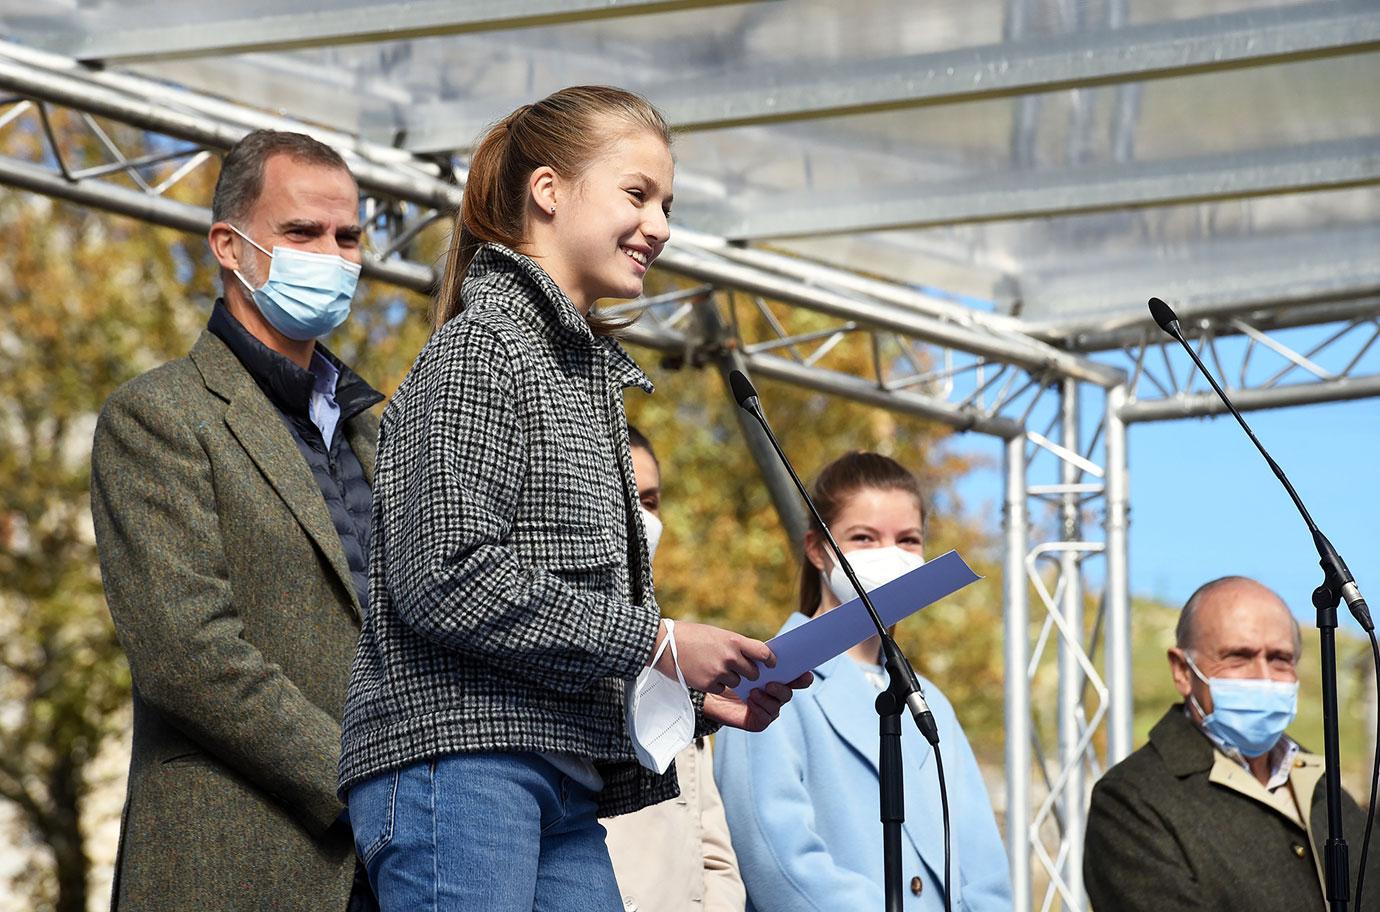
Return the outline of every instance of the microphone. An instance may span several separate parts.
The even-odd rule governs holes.
[[[754,386],[743,372],[733,369],[728,379],[736,402],[757,420],[823,533],[832,552],[859,596],[880,638],[890,679],[889,687],[876,697],[875,705],[879,718],[879,792],[883,830],[885,900],[887,912],[899,912],[904,906],[901,857],[901,829],[905,818],[900,716],[902,703],[909,708],[918,728],[932,748],[941,803],[944,840],[943,904],[946,912],[951,909],[951,879],[952,853],[949,802],[937,726],[913,669],[887,630],[870,598],[771,429],[760,406],[760,400]]]
[[[760,406],[760,401],[755,389],[749,379],[740,371],[735,370],[730,373],[730,384],[731,390],[739,406],[744,409],[755,414]]]
[[[760,406],[760,399],[751,381],[741,371],[733,370],[729,376],[730,388],[739,406],[750,413],[760,424],[824,535],[833,554],[860,597],[880,637],[888,669],[893,681],[899,683],[905,694],[904,699],[924,737],[933,746],[938,746],[939,736],[933,715],[925,699],[913,669],[885,627],[865,588],[858,579],[850,563],[837,543],[814,502],[768,424]]]
[[[1343,834],[1340,773],[1335,645],[1336,609],[1340,600],[1344,599],[1356,620],[1370,636],[1373,651],[1375,646],[1374,626],[1367,606],[1346,564],[1313,520],[1302,501],[1282,470],[1265,449],[1230,399],[1183,336],[1177,316],[1162,299],[1151,297],[1148,303],[1153,318],[1165,332],[1177,339],[1250,438],[1284,487],[1310,530],[1325,579],[1313,592],[1312,603],[1316,609],[1322,662],[1323,734],[1325,753],[1325,788],[1327,811],[1328,837],[1324,849],[1324,891],[1330,910],[1345,912],[1349,899],[1349,848]],[[1361,863],[1364,872],[1375,797],[1373,793]],[[1358,904],[1363,878],[1358,878]]]
[[[1324,608],[1319,599],[1326,600],[1326,606],[1335,606],[1339,599],[1345,600],[1351,613],[1366,632],[1374,632],[1374,625],[1367,606],[1345,562],[1316,524],[1286,475],[1266,450],[1230,399],[1183,336],[1177,314],[1159,297],[1151,297],[1148,304],[1152,317],[1162,330],[1173,337],[1181,344],[1213,389],[1242,427],[1286,490],[1310,531],[1325,575],[1324,583],[1314,592],[1313,601],[1316,608]]]
[[[1149,301],[1149,308],[1153,318],[1162,330],[1182,341],[1179,322],[1174,312],[1167,304],[1157,297],[1152,297]]]

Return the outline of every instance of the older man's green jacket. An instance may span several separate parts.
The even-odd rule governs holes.
[[[116,390],[99,417],[92,457],[92,507],[107,600],[132,671],[135,694],[133,752],[115,884],[115,906],[125,910],[345,910],[355,867],[352,842],[336,793],[340,717],[359,628],[358,599],[343,549],[319,486],[278,411],[222,340],[204,332],[188,357],[161,366]],[[366,411],[340,425],[368,478],[372,478],[378,421]]]
[[[1264,790],[1249,772],[1223,757],[1185,715],[1181,704],[1171,708],[1152,730],[1147,744],[1107,772],[1094,788],[1087,826],[1084,861],[1085,883],[1095,912],[1322,912],[1326,909],[1321,882],[1321,861],[1328,832],[1321,757],[1300,754],[1280,801],[1296,793],[1307,828],[1261,800]],[[1343,795],[1343,826],[1350,849],[1350,885],[1354,891],[1365,817],[1351,797]],[[1380,851],[1372,851],[1361,910],[1380,910]]]

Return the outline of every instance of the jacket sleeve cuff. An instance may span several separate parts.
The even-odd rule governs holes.
[[[616,621],[608,626],[606,655],[610,664],[610,673],[623,678],[634,678],[648,666],[655,650],[657,636],[662,621],[658,611],[633,606],[633,610],[615,613]]]
[[[694,707],[696,723],[694,737],[699,738],[707,737],[717,732],[721,728],[720,724],[709,719],[704,714],[705,693],[691,689],[690,694],[692,703]]]

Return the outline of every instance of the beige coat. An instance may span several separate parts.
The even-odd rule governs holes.
[[[628,912],[743,912],[746,894],[732,845],[720,795],[714,780],[710,743],[701,737],[676,756],[675,765],[681,791],[680,796],[632,814],[605,820],[615,872]]]

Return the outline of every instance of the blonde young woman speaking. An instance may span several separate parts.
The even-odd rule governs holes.
[[[436,330],[382,417],[375,482],[369,603],[351,676],[342,731],[341,782],[361,859],[385,912],[428,910],[611,912],[622,907],[598,816],[629,812],[675,795],[675,775],[650,769],[623,720],[637,717],[627,695],[632,683],[661,673],[698,691],[695,703],[681,690],[684,727],[705,732],[720,724],[760,730],[775,718],[791,691],[777,684],[754,691],[747,703],[721,695],[773,656],[764,644],[715,627],[664,621],[653,595],[646,537],[639,517],[622,396],[628,386],[650,391],[650,382],[591,310],[597,299],[637,297],[648,268],[668,240],[674,166],[665,121],[643,98],[617,89],[579,86],[519,108],[490,130],[475,151],[440,298]]]

